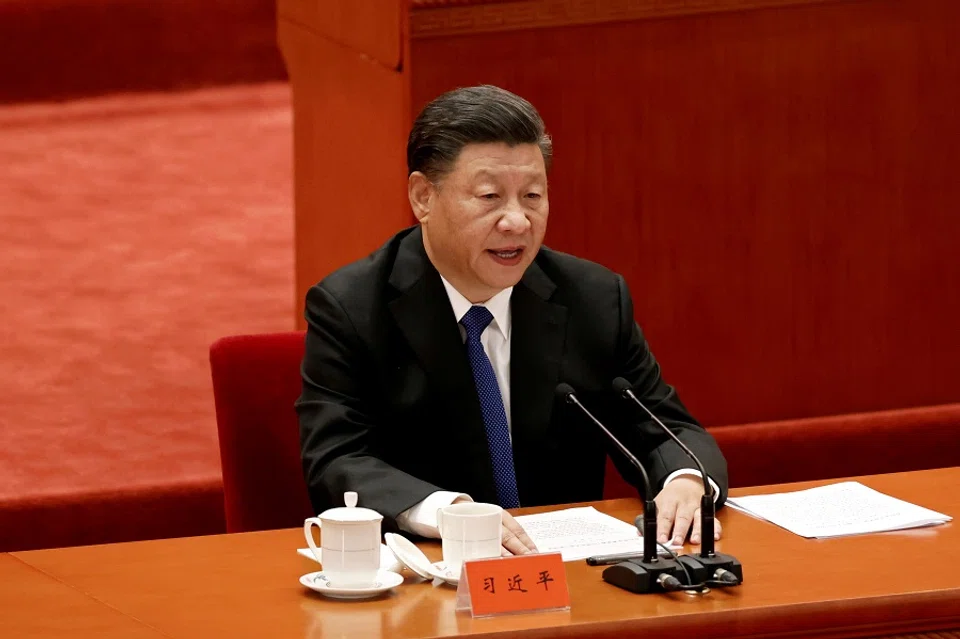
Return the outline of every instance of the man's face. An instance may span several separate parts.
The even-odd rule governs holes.
[[[545,233],[548,214],[547,179],[542,153],[536,144],[524,144],[511,147],[504,143],[468,144],[461,152],[450,172],[436,185],[429,183],[422,174],[415,173],[410,176],[409,191],[411,203],[423,229],[425,247],[431,260],[443,276],[471,302],[483,302],[501,290],[517,284],[539,250]]]

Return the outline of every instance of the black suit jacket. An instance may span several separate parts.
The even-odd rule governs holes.
[[[342,502],[344,491],[357,490],[361,504],[384,514],[384,529],[394,529],[396,516],[438,490],[465,492],[478,501],[496,503],[496,492],[480,405],[462,338],[440,276],[425,254],[419,226],[399,233],[369,257],[336,271],[307,292],[305,315],[308,325],[302,372],[302,396],[298,399],[303,467],[313,507],[318,511]],[[726,463],[713,438],[690,416],[673,389],[662,380],[659,368],[633,318],[633,305],[623,278],[602,266],[543,247],[511,294],[511,430],[520,503],[525,507],[602,499],[605,457],[610,453],[622,475],[634,486],[642,486],[636,472],[595,426],[554,394],[559,381],[573,385],[584,404],[621,438],[648,469],[656,490],[671,471],[693,466],[678,446],[614,395],[610,384],[617,375],[628,379],[638,395],[701,459],[725,498],[727,483]]]

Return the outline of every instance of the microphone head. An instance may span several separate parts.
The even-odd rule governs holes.
[[[571,402],[571,397],[575,396],[575,392],[574,388],[570,385],[565,383],[561,383],[556,386],[555,392],[556,396],[562,399],[566,402]]]
[[[627,390],[632,390],[632,386],[624,377],[618,377],[613,380],[612,385],[614,391],[623,396]]]

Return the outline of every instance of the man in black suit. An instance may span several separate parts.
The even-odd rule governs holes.
[[[601,500],[606,455],[610,453],[622,475],[635,486],[642,486],[634,471],[598,429],[554,395],[557,383],[571,383],[584,403],[624,441],[650,472],[660,512],[659,538],[699,541],[698,505],[703,492],[702,480],[680,448],[616,397],[610,382],[619,375],[630,381],[636,394],[702,459],[722,501],[727,491],[726,463],[713,438],[690,416],[671,387],[666,384],[634,318],[632,301],[623,278],[602,266],[542,247],[548,213],[547,170],[553,150],[539,114],[527,101],[497,87],[484,86],[456,90],[439,97],[424,109],[413,126],[408,143],[408,197],[420,225],[397,234],[371,256],[332,273],[308,292],[306,304],[307,331],[302,393],[296,405],[300,417],[302,459],[311,499],[317,511],[342,502],[344,491],[357,491],[362,505],[384,514],[384,527],[436,537],[436,508],[469,499],[514,507]],[[521,553],[536,549],[514,519],[505,513],[503,537],[505,551]]]

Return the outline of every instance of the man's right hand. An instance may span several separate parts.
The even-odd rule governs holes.
[[[535,545],[520,525],[508,512],[503,511],[502,518],[501,538],[502,542],[502,556],[507,556],[518,555],[539,552]]]

